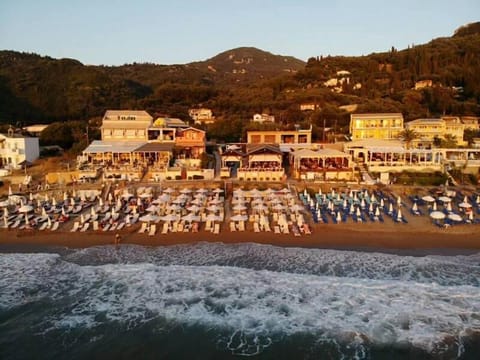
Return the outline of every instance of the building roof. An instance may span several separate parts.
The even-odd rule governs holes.
[[[101,127],[103,129],[147,129],[148,127],[149,126],[144,123],[146,122],[140,122],[125,120],[127,121],[110,122],[106,123],[104,122]]]
[[[105,153],[109,152],[118,153],[127,153],[132,152],[146,143],[147,142],[131,141],[126,142],[114,141],[107,141],[95,140],[82,152],[87,153]]]
[[[406,124],[407,126],[411,124],[439,124],[443,122],[444,122],[444,120],[439,118],[420,118],[407,122]]]
[[[268,144],[247,144],[247,155],[250,155],[262,153],[271,153],[282,154],[282,152],[279,147],[278,145]]]
[[[393,140],[375,139],[360,139],[362,140],[357,140],[349,142],[347,142],[343,145],[347,148],[357,148],[378,147],[402,147],[402,143],[400,140],[396,140],[392,139]]]
[[[174,145],[173,143],[163,143],[151,142],[143,145],[134,150],[134,152],[172,152]]]
[[[351,114],[351,117],[361,118],[365,118],[384,117],[402,117],[403,119],[403,114],[401,113],[355,113]]]
[[[147,112],[143,110],[107,110],[103,118],[112,117],[124,116],[128,115],[141,116],[150,117],[148,118],[152,119],[152,116]]]

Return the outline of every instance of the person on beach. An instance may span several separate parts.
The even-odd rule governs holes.
[[[121,238],[120,234],[118,233],[116,233],[115,238],[115,245],[119,245]]]

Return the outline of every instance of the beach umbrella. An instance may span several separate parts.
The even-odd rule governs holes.
[[[432,211],[430,214],[430,216],[431,218],[439,220],[439,219],[443,219],[445,218],[445,214],[443,212],[437,211]]]
[[[47,214],[45,209],[42,205],[42,210],[41,214],[43,217],[47,216]]]
[[[476,204],[480,204],[480,195],[477,195],[475,201]]]
[[[64,191],[63,194],[63,200],[64,202],[68,200],[68,196],[67,192]]]
[[[280,211],[286,209],[284,208],[286,207],[281,204],[277,204],[273,206],[273,209],[277,211]],[[317,211],[318,209],[318,203],[316,204],[317,206]]]
[[[435,200],[436,199],[429,195],[425,195],[427,196],[423,196],[422,199],[423,201],[430,202],[434,202]]]
[[[192,201],[191,200],[191,204],[198,205],[202,205],[203,203],[204,202],[200,199],[197,198],[195,199]]]
[[[93,205],[90,209],[90,211],[91,217],[95,217],[96,215],[95,207]]]
[[[177,204],[170,204],[172,205],[168,205],[167,208],[167,209],[175,211],[181,210],[182,208],[183,207]]]
[[[343,208],[346,208],[348,204],[346,199],[344,199],[343,202]]]
[[[389,209],[388,210],[389,214],[393,213],[393,204],[391,203],[389,203]]]
[[[182,221],[183,220],[190,222],[195,221],[200,221],[200,216],[195,215],[192,213],[190,213],[182,217]]]
[[[234,206],[231,208],[235,211],[242,211],[247,209],[248,208],[244,205],[238,204]]]
[[[369,205],[369,209],[368,210],[370,214],[373,213],[373,204],[372,201]]]
[[[80,222],[82,225],[85,221],[84,215],[82,213],[80,216]]]
[[[225,191],[219,188],[215,188],[213,191],[213,193],[219,194],[224,192]]]
[[[448,218],[454,221],[455,221],[459,222],[463,220],[461,216],[460,215],[455,213],[452,213],[448,215]]]
[[[13,194],[11,186],[9,186],[8,191],[8,196],[14,195]]]
[[[196,192],[196,193],[200,193],[204,194],[208,192],[208,190],[204,188],[199,188],[201,189],[197,189]],[[239,189],[238,189],[236,190],[243,191]]]
[[[194,204],[195,205],[192,205],[188,207],[187,206],[187,210],[188,210],[194,213],[198,212],[198,211],[202,208],[198,206]]]
[[[350,206],[349,211],[350,214],[354,214],[355,210],[355,209],[353,202]]]
[[[33,210],[33,207],[30,205],[22,205],[18,210],[18,212],[27,213]]]
[[[44,202],[48,202],[49,201],[49,197],[47,193],[45,193],[44,198]]]
[[[182,188],[180,191],[181,194],[188,194],[192,192],[192,190],[187,188]]]
[[[244,221],[248,220],[248,216],[246,215],[235,215],[230,218],[231,221]]]
[[[100,196],[99,201],[99,206],[102,207],[104,206],[104,203],[102,198]]]
[[[151,193],[143,193],[139,195],[139,198],[145,199],[150,198],[153,196]]]
[[[303,206],[296,204],[292,206],[291,210],[295,211],[296,212],[300,211],[304,211],[305,208]]]
[[[137,207],[136,205],[135,205],[134,204],[132,212],[134,215],[137,214],[137,210],[138,212]]]
[[[151,212],[157,212],[158,210],[157,206],[153,205],[150,205],[146,210],[146,211]]]
[[[80,200],[83,202],[87,201],[86,200],[86,195],[84,191],[82,191],[80,196]]]
[[[180,216],[176,214],[168,214],[164,216],[161,219],[164,221],[178,221],[180,218]]]
[[[370,200],[370,201],[374,203],[378,202],[377,201],[377,200],[374,193],[373,192]]]
[[[471,211],[469,212],[468,213],[468,219],[472,221],[474,217],[473,212]]]
[[[141,206],[142,205],[142,201],[140,197],[137,197],[136,201],[137,205],[137,206]]]
[[[34,198],[33,199],[33,195],[30,191],[29,196],[29,201],[32,202],[33,202]]]
[[[307,196],[308,193],[306,188],[305,188],[303,193],[305,197],[306,196]]]
[[[375,216],[378,217],[380,216],[380,211],[378,205],[375,210]]]
[[[212,200],[211,200],[207,203],[212,204],[216,205],[215,204],[219,205],[217,204],[222,204],[223,202],[222,200],[218,199],[214,199]]]
[[[254,205],[253,209],[259,211],[263,211],[268,209],[269,208],[265,205],[263,204],[259,204],[255,206]]]
[[[361,217],[361,211],[359,207],[357,207],[356,210],[356,215],[357,217]]]
[[[400,206],[401,206],[402,202],[402,200],[400,196],[398,196],[397,199],[397,205]]]
[[[341,220],[342,220],[340,211],[337,211],[336,216],[336,218],[337,222],[341,222]]]
[[[208,207],[207,206],[207,210],[212,212],[216,212],[220,210],[221,208],[217,205],[212,205]]]
[[[450,197],[444,196],[442,196],[437,199],[445,203],[451,202],[452,199]]]
[[[61,210],[62,216],[66,216],[65,208],[62,206]]]
[[[473,206],[469,203],[467,202],[463,202],[458,205],[458,206],[462,208],[469,208]]]
[[[434,201],[432,205],[432,210],[435,211],[437,210],[437,203]]]
[[[366,199],[362,198],[360,204],[360,206],[362,209],[365,208],[366,205],[365,200]]]
[[[448,212],[452,212],[452,207],[451,202],[448,202],[446,208],[446,209]]]
[[[403,217],[403,215],[400,208],[399,207],[397,214],[397,221],[402,221]]]
[[[149,213],[148,214],[143,216],[139,218],[140,221],[145,222],[154,222],[159,220],[160,218],[159,216]]]
[[[380,200],[380,206],[383,208],[385,204],[384,205],[384,200],[382,197]]]
[[[52,225],[51,219],[48,215],[47,217],[47,221],[48,227],[49,229]]]
[[[73,197],[71,198],[70,199],[70,204],[71,206],[75,206],[75,201]]]
[[[163,202],[168,202],[171,198],[171,196],[167,194],[162,194],[158,199]]]
[[[130,220],[131,220],[130,214],[127,214],[124,219],[125,223],[126,224],[130,224]]]
[[[467,195],[465,195],[463,201],[463,203],[468,203],[468,199]]]
[[[222,218],[219,216],[212,213],[210,214],[208,214],[206,218],[207,221],[220,221]]]
[[[135,196],[133,194],[128,192],[125,192],[120,196],[126,200],[130,199],[131,198]]]
[[[418,211],[418,207],[416,202],[415,201],[412,207],[412,211],[414,212],[417,212]]]
[[[52,206],[55,207],[57,206],[57,202],[55,197],[53,197],[52,200]]]

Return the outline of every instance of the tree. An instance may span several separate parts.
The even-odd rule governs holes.
[[[419,138],[419,134],[412,129],[406,129],[401,132],[400,133],[398,137],[401,140],[405,143],[407,149],[409,149],[412,142],[417,139]]]

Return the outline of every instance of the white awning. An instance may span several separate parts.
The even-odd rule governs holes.
[[[146,143],[146,142],[131,141],[127,142],[116,142],[112,141],[108,142],[106,141],[95,140],[82,152],[87,153],[128,153],[132,152]]]

